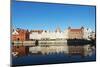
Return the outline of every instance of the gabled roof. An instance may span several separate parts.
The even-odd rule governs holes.
[[[19,34],[15,29],[12,33],[12,35],[18,35]]]

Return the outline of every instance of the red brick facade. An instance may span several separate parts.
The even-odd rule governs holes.
[[[23,41],[30,39],[29,38],[29,31],[27,30],[19,29],[15,31],[19,34],[14,33],[13,35],[12,33],[12,41],[18,41],[16,40]],[[13,32],[14,32],[14,31],[13,30]]]
[[[71,39],[83,39],[84,32],[84,28],[82,27],[79,29],[71,29],[69,26],[68,33],[68,38]]]

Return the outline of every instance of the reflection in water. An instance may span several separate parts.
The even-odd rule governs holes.
[[[92,48],[95,46],[90,47],[92,46],[90,44],[82,45],[72,45],[62,44],[56,45],[52,44],[52,46],[46,44],[46,45],[39,46],[35,47],[34,45],[34,47],[30,47],[29,50],[31,53],[35,53],[40,52],[43,54],[47,54],[58,53],[63,53],[73,55],[77,55],[77,54],[85,56],[88,56],[86,55],[91,56],[92,55],[95,49],[96,48]]]
[[[74,45],[69,45],[65,42],[60,42],[62,43],[52,43],[48,44],[40,43],[36,46],[32,46],[28,47],[29,49],[29,53],[26,55],[15,57],[12,58],[12,64],[15,65],[23,65],[27,64],[25,65],[30,64],[39,64],[54,63],[59,63],[70,62],[74,62],[89,61],[95,61],[96,59],[96,54],[95,50],[96,52],[95,46],[91,46],[91,44],[83,44],[85,45],[78,44],[76,45],[72,44]]]

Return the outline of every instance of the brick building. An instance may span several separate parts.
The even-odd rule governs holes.
[[[71,27],[69,27],[68,30],[68,38],[71,39],[83,39],[84,33],[84,28],[82,27],[79,29],[71,29]]]
[[[29,31],[28,30],[20,29],[15,29],[17,30],[13,30],[12,35],[12,41],[18,41],[16,40],[21,41],[29,40]]]

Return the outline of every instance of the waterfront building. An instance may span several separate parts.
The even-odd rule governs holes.
[[[55,39],[85,39],[89,40],[90,38],[95,39],[95,32],[91,32],[93,31],[90,29],[89,29],[82,27],[79,29],[71,29],[71,27],[70,27],[62,32],[60,28],[58,27],[54,32],[43,30],[32,30],[29,32],[28,30],[20,29],[13,30],[12,35],[12,39],[13,41],[17,41],[20,40],[18,41],[30,40],[28,39],[33,40],[42,40]]]
[[[91,36],[91,34],[92,30],[89,28],[85,28],[84,31],[84,39],[90,40]]]
[[[42,39],[42,40],[45,39],[67,39],[68,37],[68,31],[67,30],[63,32],[59,29],[61,28],[57,28],[54,32],[46,31],[44,30],[32,31],[31,32],[29,37],[31,37],[29,38],[34,40],[35,39],[39,40]],[[40,31],[41,31],[41,32],[40,33]]]
[[[31,31],[30,35],[30,39],[35,39],[39,40],[44,39],[44,40],[49,39],[85,39],[89,40],[89,39],[94,37],[95,38],[94,36],[96,35],[92,32],[92,30],[87,28],[87,29],[83,27],[82,27],[79,29],[71,29],[71,27],[70,27],[62,32],[60,28],[59,27],[53,32],[42,30],[37,30]]]
[[[60,27],[57,27],[55,31],[56,32],[62,33],[61,32],[61,31]]]
[[[90,38],[95,40],[96,38],[96,33],[92,31],[91,33],[91,37]]]
[[[34,39],[38,40],[41,39],[41,32],[42,34],[43,30],[31,30],[30,32],[29,39],[34,40]],[[46,32],[46,31],[45,30],[45,32]]]
[[[68,29],[68,39],[83,39],[84,33],[84,27],[82,27],[79,29],[72,29],[70,26]]]
[[[86,28],[85,30],[84,28],[84,39],[91,40],[91,39],[95,39],[96,37],[95,31],[94,33],[90,28]]]
[[[63,33],[65,34],[63,34],[65,39],[68,39],[68,29],[65,29]]]
[[[12,41],[22,41],[29,40],[29,31],[27,30],[21,29],[17,28],[19,29],[13,30],[12,35]]]

